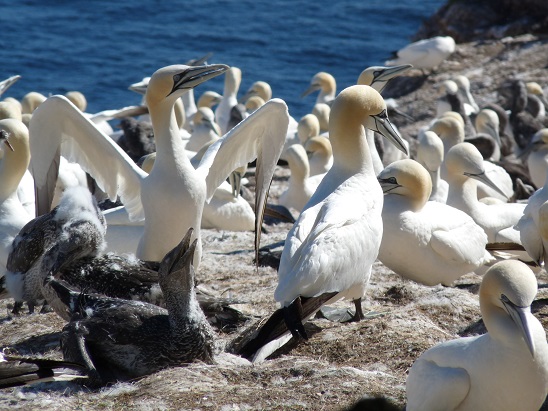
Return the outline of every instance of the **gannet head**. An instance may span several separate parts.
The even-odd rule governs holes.
[[[147,105],[150,107],[155,103],[163,100],[169,97],[173,102],[185,92],[208,80],[221,74],[227,71],[229,67],[222,64],[212,64],[214,65],[196,66],[174,65],[161,68],[154,73],[150,79],[146,91],[146,95]]]
[[[411,64],[388,67],[380,66],[373,66],[365,69],[358,78],[357,84],[362,85],[368,85],[372,87],[380,93],[391,79],[402,74],[413,67]]]
[[[21,120],[13,119],[4,119],[0,121],[0,142],[12,152],[16,152],[20,155],[24,155],[24,157],[28,157],[30,162],[29,134],[28,129]]]
[[[455,176],[465,176],[482,182],[496,191],[505,197],[507,197],[505,193],[491,180],[485,172],[483,164],[483,157],[477,148],[472,144],[464,142],[453,146],[447,153],[445,159],[446,168],[449,174]]]
[[[43,102],[47,99],[45,96],[37,92],[30,92],[25,95],[21,101],[22,109],[23,114],[29,113],[33,113],[36,108]]]
[[[445,151],[457,144],[464,142],[465,137],[464,132],[464,121],[461,122],[452,115],[444,115],[432,124],[429,130],[435,132],[441,139],[444,145],[444,151]],[[447,113],[453,113],[452,111]]]
[[[261,81],[255,81],[252,85],[247,91],[239,100],[239,102],[246,102],[250,97],[257,96],[261,98],[266,102],[272,98],[272,91],[271,87],[267,82]]]
[[[441,88],[444,93],[451,95],[456,95],[458,91],[458,86],[456,82],[452,80],[446,80],[441,84]]]
[[[320,123],[317,116],[313,114],[307,114],[301,118],[298,124],[297,129],[297,133],[301,144],[305,144],[305,143],[309,138],[317,136],[320,134]]]
[[[425,167],[430,172],[436,172],[440,167],[444,158],[444,149],[442,141],[434,131],[426,131],[419,135],[419,143],[417,151],[417,161]]]
[[[245,100],[245,106],[247,113],[252,113],[265,104],[265,100],[259,96],[258,95],[254,95]]]
[[[311,80],[310,85],[302,94],[301,97],[305,97],[315,91],[322,90],[325,92],[330,92],[334,93],[336,89],[336,81],[334,77],[330,74],[326,72],[320,72],[315,74]]]
[[[203,107],[207,107],[211,108],[216,105],[219,104],[222,99],[222,97],[219,93],[212,91],[208,90],[203,93],[198,100],[197,106],[198,108]]]
[[[332,147],[329,139],[323,136],[315,136],[310,138],[305,142],[304,147],[307,153],[321,153],[322,156],[329,159],[332,155]]]
[[[16,82],[22,77],[19,75],[14,75],[0,82],[0,96]]]
[[[538,97],[544,105],[548,108],[548,101],[545,96],[544,91],[540,85],[536,82],[527,82],[526,85],[527,92],[534,95]]]
[[[500,147],[501,143],[499,132],[499,118],[496,112],[492,110],[488,109],[482,109],[476,117],[475,122],[476,129],[478,133],[485,133],[491,135],[495,140]]]
[[[12,118],[20,120],[22,120],[22,115],[20,105],[18,106],[14,103],[10,101],[0,101],[0,119]]]
[[[70,91],[65,94],[65,95],[80,111],[85,112],[85,111],[87,107],[87,101],[85,97],[82,92],[76,91]]]
[[[537,293],[538,287],[536,277],[527,265],[517,260],[506,260],[496,264],[489,269],[484,276],[480,288],[480,306],[483,316],[485,311],[496,307],[500,310],[504,310],[519,329],[530,352],[534,357],[535,351],[534,343],[528,319],[531,315],[530,307]]]
[[[385,195],[397,195],[405,197],[410,200],[411,207],[412,211],[417,211],[421,209],[428,200],[431,194],[432,188],[432,182],[429,174],[427,170],[415,160],[407,159],[403,159],[394,162],[387,166],[377,177]]]

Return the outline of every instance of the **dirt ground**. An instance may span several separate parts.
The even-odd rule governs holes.
[[[276,271],[269,267],[254,268],[253,261],[253,234],[205,230],[202,235],[204,255],[197,277],[200,285],[216,295],[238,299],[242,303],[233,306],[249,317],[248,321],[230,332],[218,330],[219,354],[215,365],[196,363],[183,367],[167,369],[137,381],[116,384],[93,392],[74,383],[45,383],[30,387],[0,390],[0,409],[17,409],[34,410],[53,409],[224,410],[343,410],[364,396],[384,396],[403,408],[405,401],[405,382],[407,373],[414,360],[429,347],[446,340],[486,332],[482,326],[477,293],[482,278],[474,274],[465,275],[451,287],[426,287],[401,278],[378,262],[374,266],[369,288],[363,306],[367,318],[362,322],[339,324],[318,317],[306,325],[311,337],[308,341],[294,344],[263,363],[255,364],[223,352],[223,347],[248,327],[277,308],[272,296],[277,283]],[[478,104],[495,100],[497,86],[503,78],[512,75],[547,86],[548,42],[531,37],[524,37],[507,41],[459,45],[457,52],[414,92],[398,99],[400,109],[416,119],[416,124],[398,124],[403,135],[412,142],[419,127],[433,118],[438,90],[434,87],[439,81],[461,73],[469,76]],[[0,347],[25,355],[61,358],[58,341],[65,322],[53,313],[13,316],[8,312],[12,300],[0,301]],[[538,275],[539,293],[532,310],[547,329],[548,325],[548,275],[543,271]],[[273,244],[285,238],[290,224],[268,226],[261,245]],[[271,198],[274,203],[287,183],[287,170],[279,169],[271,189]],[[348,302],[338,302],[337,307],[351,307]]]

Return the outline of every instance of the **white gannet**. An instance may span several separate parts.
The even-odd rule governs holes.
[[[449,36],[437,36],[432,38],[421,40],[410,44],[401,49],[397,53],[397,58],[385,62],[387,66],[407,64],[411,64],[418,69],[434,69],[444,61],[455,51],[456,47],[454,39]]]
[[[487,234],[490,243],[495,242],[510,242],[520,245],[519,232],[514,229],[514,225],[518,222],[524,212],[525,204],[512,203],[486,204],[479,201],[477,195],[477,180],[496,190],[500,190],[487,174],[484,165],[483,159],[477,148],[471,144],[465,142],[456,145],[447,153],[444,161],[447,169],[447,180],[449,184],[449,190],[447,204],[462,210],[472,217],[475,222],[484,229]]]
[[[386,114],[386,106],[380,94],[368,86],[357,85],[346,88],[338,95],[333,104],[330,119],[330,139],[333,147],[334,163],[287,236],[278,271],[279,282],[274,294],[275,299],[282,305],[281,313],[288,328],[273,336],[272,322],[279,323],[281,319],[278,310],[264,325],[256,338],[241,351],[242,355],[259,360],[265,357],[271,349],[288,341],[288,330],[294,335],[307,338],[302,322],[306,320],[324,304],[344,298],[354,300],[356,308],[355,320],[363,318],[361,303],[371,272],[371,267],[377,257],[382,235],[382,209],[383,195],[372,168],[364,127],[376,130],[402,149],[406,150],[401,138],[394,130]]]
[[[186,150],[198,152],[204,145],[209,144],[217,140],[222,134],[219,126],[215,122],[214,113],[210,108],[204,107],[200,107],[194,115],[193,128],[190,137],[185,147]]]
[[[531,139],[529,145],[526,149],[526,154],[528,154],[527,160],[527,164],[532,181],[538,189],[544,186],[548,169],[548,128],[544,128],[536,132]]]
[[[292,208],[300,212],[313,195],[317,188],[320,180],[315,183],[309,179],[310,173],[308,157],[304,147],[299,144],[294,144],[285,151],[285,158],[288,163],[291,173],[288,182],[287,188],[279,197],[278,203],[288,208]]]
[[[0,123],[0,151],[1,155],[0,162],[0,278],[4,276],[9,253],[11,249],[13,240],[25,224],[33,218],[32,214],[28,213],[17,195],[17,189],[28,167],[30,161],[29,134],[27,127],[19,120],[13,119],[2,119]]]
[[[417,156],[416,160],[427,170],[430,175],[432,186],[432,191],[429,200],[446,204],[448,192],[448,183],[440,177],[440,170],[444,157],[444,148],[443,143],[434,131],[426,131],[419,134],[417,150]]]
[[[267,102],[260,97],[258,96],[252,96],[246,100],[245,103],[245,107],[247,114],[251,114],[251,113],[259,108]]]
[[[39,105],[46,100],[46,97],[40,93],[36,92],[29,92],[23,97],[21,101],[22,111],[23,114],[32,114]]]
[[[496,112],[490,109],[483,109],[477,113],[475,120],[475,125],[477,133],[473,138],[485,137],[490,138],[493,142],[493,152],[487,159],[491,161],[499,161],[501,158],[501,141],[499,133],[499,118]]]
[[[224,134],[228,131],[228,127],[230,120],[232,108],[238,104],[237,95],[240,86],[242,75],[241,70],[236,67],[231,67],[225,74],[224,89],[222,99],[215,110],[216,123],[220,126],[222,134]]]
[[[113,201],[119,196],[131,218],[135,220],[145,219],[144,230],[136,253],[138,258],[150,261],[160,261],[166,253],[176,245],[190,227],[200,227],[204,203],[230,172],[252,160],[253,156],[258,157],[256,201],[256,246],[260,237],[263,208],[270,181],[284,141],[279,141],[282,134],[285,139],[287,123],[287,105],[279,99],[273,99],[229,133],[209,147],[197,169],[193,167],[184,150],[173,108],[174,104],[186,90],[222,73],[229,68],[224,65],[215,65],[191,67],[179,65],[160,68],[151,78],[146,91],[146,98],[154,130],[158,158],[149,174],[140,169],[113,141],[102,133],[62,96],[51,96],[34,114],[31,124],[31,138],[32,168],[38,189],[50,191],[50,187],[46,184],[48,171],[52,171],[52,160],[59,149],[81,164]],[[201,253],[201,241],[197,241],[195,265],[199,264]],[[196,229],[193,235],[200,240],[200,230]]]
[[[482,228],[475,223],[472,218],[462,211],[448,205],[428,200],[432,185],[428,171],[416,161],[409,159],[404,159],[395,162],[385,168],[377,177],[385,195],[382,214],[383,226],[383,235],[378,258],[386,266],[403,277],[427,285],[443,284],[448,285],[463,275],[471,272],[493,258],[486,250],[487,236]]]
[[[320,91],[316,99],[316,104],[320,103],[324,103],[330,105],[335,98],[336,92],[336,81],[334,77],[330,74],[326,72],[319,72],[312,77],[309,87],[302,93],[301,97],[304,97],[316,91]]]
[[[222,101],[222,97],[218,92],[208,90],[201,94],[198,100],[197,104],[197,108],[203,107],[207,107],[211,109]]]
[[[0,119],[13,118],[22,121],[21,105],[16,103],[12,101],[0,101]]]
[[[538,410],[545,400],[548,386],[548,347],[544,328],[531,312],[531,305],[537,293],[537,281],[532,271],[523,263],[511,260],[497,263],[487,271],[483,278],[479,293],[480,307],[487,333],[479,336],[450,340],[429,349],[418,358],[410,369],[406,385],[407,411],[443,410],[490,411]]]
[[[458,92],[463,97],[463,101],[466,115],[470,116],[473,114],[477,114],[480,110],[471,93],[470,88],[470,81],[466,76],[462,75],[457,75],[454,79],[454,81],[458,87]]]
[[[332,167],[333,161],[333,157],[331,143],[329,139],[321,135],[315,137],[309,138],[304,145],[304,147],[308,155],[308,160],[310,168],[310,175],[311,177],[325,174]]]
[[[322,103],[318,103],[313,106],[312,113],[318,118],[320,126],[320,134],[329,137],[329,117],[331,108],[328,104]]]
[[[255,81],[246,92],[239,100],[241,103],[245,103],[248,99],[252,97],[257,96],[261,98],[266,102],[272,98],[272,91],[271,87],[267,82],[261,81]]]
[[[452,80],[446,80],[441,83],[440,88],[442,95],[437,99],[436,106],[436,117],[441,117],[445,112],[452,111],[461,113],[463,107],[462,102],[458,93],[458,85]]]
[[[309,113],[304,116],[299,120],[298,125],[297,132],[300,144],[304,145],[308,139],[320,135],[320,123],[317,116],[313,114]]]
[[[544,121],[546,115],[546,111],[548,103],[545,97],[544,92],[541,86],[536,82],[528,82],[525,84],[527,91],[527,110],[536,120]]]

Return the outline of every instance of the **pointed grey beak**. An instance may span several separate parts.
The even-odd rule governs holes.
[[[380,89],[379,94],[384,89],[388,82],[390,80],[395,77],[400,75],[406,71],[407,71],[413,67],[411,64],[402,65],[391,67],[383,67],[378,70],[374,72],[374,77],[371,86],[376,83],[384,83]]]
[[[508,198],[508,196],[485,174],[485,170],[484,172],[478,174],[466,173],[463,174],[467,176],[475,179],[482,182],[493,189],[506,198]]]
[[[315,83],[313,84],[312,84],[301,94],[301,98],[302,98],[314,92],[315,91],[320,90],[321,86],[319,84]]]
[[[213,65],[196,66],[188,67],[181,72],[176,74],[173,79],[174,81],[174,86],[170,93],[171,94],[177,90],[194,88],[200,84],[225,72],[229,69],[229,66],[222,64],[211,64]]]
[[[19,75],[14,75],[0,82],[0,96],[6,91],[22,77]]]
[[[0,130],[0,141],[3,141],[5,145],[9,146],[8,147],[12,152],[15,151],[13,147],[10,143],[8,139],[9,135],[5,130]]]
[[[210,52],[200,58],[191,60],[186,63],[186,65],[191,66],[198,66],[203,65],[211,56],[212,58],[213,53]]]
[[[530,307],[522,307],[518,306],[513,303],[503,294],[502,294],[500,299],[509,315],[520,330],[530,352],[533,357],[535,356],[535,348],[534,343],[528,321],[528,317],[531,313]]]
[[[383,178],[377,177],[377,178],[382,189],[384,194],[386,194],[395,189],[399,187],[401,187],[401,185],[399,185],[394,177],[387,178]]]
[[[385,109],[381,113],[375,116],[370,116],[374,119],[375,128],[372,128],[373,131],[377,131],[393,144],[401,151],[405,154],[409,155],[407,147],[404,143],[402,138],[399,134],[394,128],[387,116]]]
[[[142,81],[135,83],[131,84],[128,88],[130,90],[142,95],[145,95],[150,78],[151,77],[147,77],[142,80]]]

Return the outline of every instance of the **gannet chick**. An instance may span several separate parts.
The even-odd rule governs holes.
[[[225,76],[224,88],[222,100],[220,102],[215,111],[215,115],[216,121],[220,128],[223,136],[229,129],[228,127],[230,120],[232,108],[238,104],[237,95],[241,82],[242,74],[240,69],[236,67],[232,67],[226,71]]]
[[[21,121],[14,119],[5,119],[0,121],[0,241],[0,280],[4,277],[9,254],[11,250],[13,240],[19,232],[33,217],[23,205],[18,195],[18,188],[27,170],[30,161],[29,138],[28,129]],[[5,292],[0,292],[3,297]]]
[[[417,160],[428,172],[430,176],[432,184],[432,191],[429,200],[431,201],[435,201],[446,204],[448,191],[448,183],[440,177],[440,171],[444,156],[444,144],[434,131],[426,131],[419,134],[419,143],[417,149]]]
[[[191,229],[182,242],[165,256],[160,265],[159,280],[166,302],[167,310],[147,303],[90,295],[70,290],[61,282],[51,279],[48,286],[53,288],[73,316],[71,322],[63,328],[61,342],[64,359],[85,365],[92,384],[98,386],[117,381],[125,381],[150,374],[166,367],[180,365],[197,360],[212,364],[214,351],[214,333],[197,302],[194,286],[195,277],[192,261],[197,240],[190,244]]]
[[[154,138],[154,132],[152,126],[149,122],[140,121],[132,117],[122,118],[119,125],[123,132],[123,133],[117,141],[117,144],[135,161],[146,155],[150,154],[156,151],[156,148]]]
[[[320,91],[316,99],[316,104],[321,103],[331,105],[331,104],[335,98],[336,92],[336,81],[334,77],[330,74],[326,72],[319,72],[312,77],[309,87],[302,93],[301,97],[304,97],[316,91]]]
[[[304,145],[304,147],[308,155],[308,160],[310,168],[310,175],[311,177],[325,174],[332,167],[333,161],[333,157],[331,143],[329,139],[320,135],[308,139]]]
[[[526,149],[525,155],[528,152],[527,163],[532,182],[534,183],[536,187],[540,188],[544,186],[548,169],[548,128],[544,128],[534,134],[529,145]]]
[[[461,276],[470,272],[492,259],[490,255],[485,249],[487,242],[487,235],[467,214],[453,207],[428,200],[432,186],[428,171],[416,161],[409,159],[403,159],[395,162],[385,168],[377,177],[385,195],[382,215],[383,225],[383,236],[378,258],[385,265],[401,276],[426,285],[450,284]]]
[[[448,175],[449,191],[447,204],[466,212],[480,226],[484,229],[490,242],[509,242],[520,244],[519,233],[513,228],[523,214],[525,204],[511,203],[503,203],[487,205],[479,201],[477,195],[477,181],[481,181],[493,189],[503,193],[490,178],[485,171],[483,158],[475,146],[467,142],[458,144],[449,150],[445,158],[445,163]]]
[[[397,58],[385,62],[386,66],[409,64],[418,69],[434,69],[444,61],[455,51],[456,47],[454,39],[449,36],[438,36],[428,39],[422,40],[412,43],[401,49],[397,53]]]
[[[292,208],[300,212],[312,196],[317,188],[319,181],[315,183],[309,179],[309,164],[307,154],[305,149],[301,144],[296,144],[289,147],[285,153],[285,157],[288,163],[291,173],[288,183],[288,187],[279,197],[278,203],[288,208]]]
[[[480,410],[491,411],[538,410],[545,400],[548,384],[548,348],[545,332],[541,324],[531,313],[531,305],[537,293],[537,281],[532,271],[522,262],[509,260],[497,263],[487,271],[483,278],[479,294],[481,314],[488,332],[480,336],[456,339],[442,343],[428,350],[417,359],[410,370],[406,385],[407,411],[444,410]]]
[[[334,163],[305,207],[287,236],[278,271],[278,285],[274,294],[275,300],[281,304],[282,309],[273,314],[261,328],[256,337],[239,350],[240,354],[258,361],[270,354],[272,349],[288,340],[288,329],[293,335],[307,338],[302,322],[311,316],[324,304],[344,298],[354,300],[356,308],[355,320],[362,318],[361,303],[370,275],[372,265],[378,255],[382,234],[382,191],[376,180],[371,163],[364,127],[378,131],[402,150],[406,150],[401,138],[394,130],[386,114],[386,106],[380,94],[368,86],[356,85],[345,89],[338,95],[333,104],[330,117],[330,138],[333,150]],[[287,328],[275,329],[284,318]]]
[[[35,219],[26,224],[15,238],[7,261],[6,286],[10,294],[16,301],[15,313],[19,310],[22,301],[26,301],[28,305],[30,314],[34,312],[35,305],[44,300],[43,281],[59,255],[63,256],[66,263],[87,256],[95,256],[101,253],[105,247],[104,237],[106,230],[106,224],[103,216],[89,190],[80,186],[68,188],[64,193],[60,204],[49,213]],[[34,230],[35,225],[40,225],[41,230]]]

